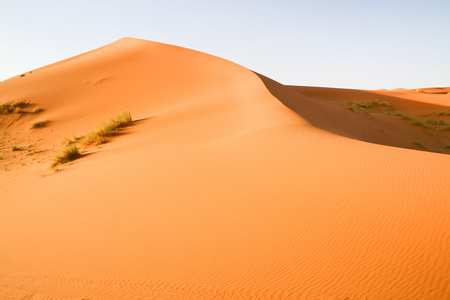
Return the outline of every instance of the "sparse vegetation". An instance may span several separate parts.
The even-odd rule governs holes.
[[[450,109],[449,111],[441,112],[434,114],[437,116],[450,116]]]
[[[40,122],[33,123],[31,127],[31,129],[35,129],[44,127],[50,122],[48,121],[38,121]]]
[[[69,138],[65,138],[63,142],[66,146],[66,149],[53,160],[52,166],[53,168],[60,164],[63,164],[74,160],[81,157],[81,152],[78,143],[80,143],[82,147],[87,146],[92,144],[97,145],[104,143],[112,136],[117,132],[119,128],[129,125],[132,121],[131,113],[127,111],[118,116],[116,119],[112,119],[108,122],[101,124],[97,129],[93,130],[83,137],[78,137],[75,135],[73,135],[73,139]]]
[[[389,115],[393,115],[398,117],[409,121],[411,125],[416,125],[421,126],[425,128],[430,128],[424,121],[423,119],[417,116],[413,115],[409,115],[401,112],[396,111],[392,113],[388,113]]]
[[[42,108],[38,108],[34,110],[33,113],[34,114],[38,114],[44,111],[43,110]]]
[[[30,103],[22,100],[11,103],[4,103],[0,105],[0,114],[6,115],[7,114],[20,114],[24,111],[22,110],[27,107]]]
[[[387,102],[386,101],[382,101],[382,102],[376,99],[377,100],[365,102],[348,102],[346,103],[346,107],[351,110],[355,110],[364,112],[368,113],[372,113],[380,111],[389,111],[394,109],[394,107]]]
[[[22,108],[24,107],[22,101],[21,101],[11,104],[7,104],[5,103],[0,105],[0,114],[7,114],[20,113],[21,109]]]
[[[14,151],[18,151],[21,149],[17,146],[12,146],[12,149],[10,150]]]
[[[1,104],[0,107],[0,114],[9,114],[14,112],[14,110],[11,105],[5,104]]]
[[[120,127],[121,126],[127,125],[132,122],[132,119],[131,114],[128,110],[117,117],[116,122],[118,122]]]
[[[27,102],[23,101],[25,100],[20,100],[18,101],[13,103],[12,106],[15,108],[25,108],[31,103]]]
[[[86,146],[87,145],[92,145],[90,144],[99,145],[105,143],[106,143],[107,139],[105,135],[103,135],[105,131],[103,130],[105,129],[102,129],[98,130],[94,130],[88,133],[82,140],[82,145]]]
[[[76,139],[73,140],[67,137],[66,137],[62,143],[63,144],[66,146],[68,146],[72,144],[76,143]]]
[[[427,129],[442,130],[450,130],[450,126],[449,122],[444,119],[450,116],[450,110],[442,112],[437,112],[420,115],[413,115],[404,113],[397,110],[391,105],[385,101],[381,102],[377,100],[373,101],[365,102],[348,102],[344,105],[349,109],[355,111],[359,111],[364,112],[368,114],[379,114],[390,115],[395,116],[408,121],[411,125],[415,125],[420,126]]]
[[[445,125],[449,124],[445,121],[441,119],[433,118],[428,118],[430,119],[426,119],[423,121],[427,124],[432,125],[437,125],[437,126],[441,125]]]
[[[111,137],[119,128],[123,127],[132,122],[132,120],[130,112],[124,112],[115,119],[112,119],[108,122],[103,123],[96,129],[90,132],[82,139],[81,143],[84,145],[89,145],[91,144],[98,145],[106,142],[108,137]]]
[[[56,156],[52,164],[53,168],[60,164],[64,164],[72,161],[80,157],[81,155],[80,151],[77,144],[72,144],[68,146],[67,145],[66,149]]]
[[[421,117],[422,116],[412,115],[408,115],[400,112],[396,112],[392,114],[405,120],[407,120],[413,125],[418,125],[428,129],[430,128],[434,128],[438,130],[446,130],[447,126],[443,128],[436,128],[436,126],[450,125],[449,124],[449,123],[442,119],[436,117],[432,118],[427,118],[427,116],[425,115]],[[433,113],[435,114],[430,114],[433,115],[437,116],[441,116],[444,114],[442,113]]]

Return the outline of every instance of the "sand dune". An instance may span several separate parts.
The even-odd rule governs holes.
[[[0,83],[0,102],[12,103],[22,100],[27,103],[22,114],[1,114],[0,182],[0,299],[450,299],[450,224],[448,220],[450,187],[448,183],[450,156],[439,152],[449,152],[449,133],[444,124],[416,124],[389,112],[402,113],[425,121],[432,118],[447,122],[450,99],[447,94],[408,90],[370,91],[286,86],[226,60],[191,50],[137,39],[126,38],[101,48],[10,79]],[[87,147],[81,158],[52,171],[48,166],[66,137],[80,136],[123,111],[130,111],[135,121],[104,145]],[[349,109],[348,102],[369,103],[375,99],[390,105],[376,104],[375,110]],[[36,121],[49,121],[43,128],[29,129]]]

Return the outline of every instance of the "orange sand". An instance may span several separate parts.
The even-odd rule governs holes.
[[[285,86],[228,61],[199,52],[137,39],[126,38],[88,53],[0,82],[0,103],[24,100],[45,110],[41,113],[22,117],[0,116],[0,299],[450,299],[450,222],[448,217],[450,193],[450,156],[436,152],[449,152],[449,131],[430,132],[396,117],[350,110],[334,102],[383,100],[408,113],[427,113],[450,110],[450,97],[442,89],[370,91]],[[107,144],[87,149],[82,158],[61,167],[58,173],[48,167],[65,137],[84,134],[102,122],[128,110],[136,121]],[[31,123],[50,120],[46,127],[30,130]],[[15,144],[21,151],[10,151]]]

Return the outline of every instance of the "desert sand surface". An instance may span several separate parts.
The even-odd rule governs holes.
[[[132,38],[125,38],[95,50],[0,82],[0,102],[16,110],[0,115],[0,299],[410,299],[450,299],[450,223],[449,218],[450,176],[450,88],[378,90],[372,91],[284,85],[229,61],[193,50]],[[101,123],[117,116],[125,111],[131,112],[133,122],[102,144],[84,147],[80,158],[52,169],[51,162],[68,139],[78,140]],[[42,127],[32,128],[39,121]]]

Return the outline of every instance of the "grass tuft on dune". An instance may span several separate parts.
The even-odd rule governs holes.
[[[52,167],[55,167],[60,164],[64,164],[72,161],[80,157],[81,155],[80,151],[77,144],[71,144],[64,150],[58,155],[55,158],[52,164]]]
[[[72,161],[80,157],[81,157],[81,151],[78,145],[79,142],[81,144],[81,148],[92,144],[97,145],[107,142],[108,138],[118,131],[118,129],[129,125],[132,121],[131,113],[127,111],[118,116],[117,118],[101,124],[98,128],[91,131],[83,137],[81,139],[76,137],[75,136],[74,140],[67,138],[62,143],[66,145],[66,148],[61,154],[57,155],[52,164],[52,169],[60,164],[64,164]]]
[[[112,119],[108,122],[102,123],[98,128],[91,131],[82,139],[81,144],[85,146],[93,144],[98,145],[106,142],[108,137],[111,137],[118,129],[127,125],[132,122],[131,112],[127,111],[118,116],[116,119]]]
[[[48,121],[38,121],[40,122],[33,123],[31,127],[31,129],[35,129],[44,127],[50,122]]]
[[[381,110],[392,110],[395,108],[387,102],[385,101],[380,101],[377,99],[373,101],[363,102],[347,102],[346,107],[351,110],[364,111],[362,112],[370,113],[377,112]]]
[[[0,105],[0,114],[6,115],[7,114],[19,114],[21,113],[23,108],[25,108],[30,104],[22,100],[12,103],[4,103]]]

